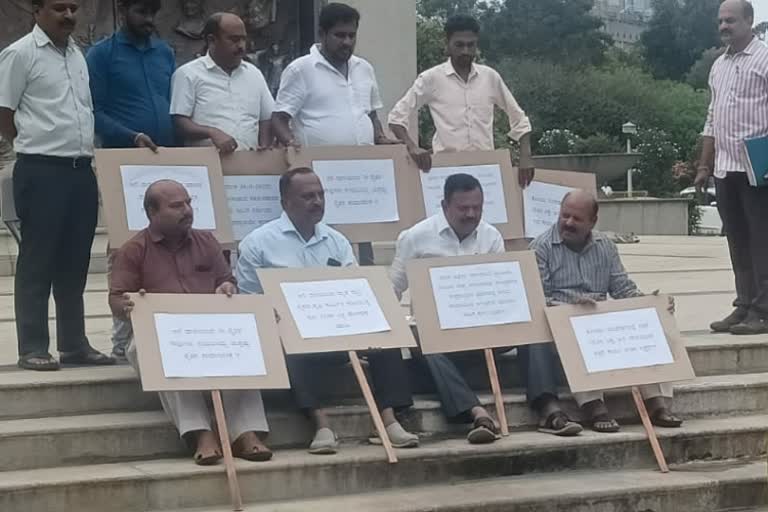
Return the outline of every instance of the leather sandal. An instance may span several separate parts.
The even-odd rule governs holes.
[[[581,433],[583,429],[582,426],[575,422],[571,421],[563,411],[559,410],[553,412],[545,419],[539,423],[538,431],[540,432],[564,437],[575,436]]]
[[[683,420],[675,416],[666,407],[662,407],[657,409],[650,414],[650,418],[653,425],[665,428],[677,428],[681,427]]]
[[[55,371],[60,369],[60,365],[58,361],[56,361],[50,353],[29,353],[20,357],[17,364],[19,368],[37,371]]]
[[[273,452],[262,443],[260,439],[257,438],[258,442],[254,441],[247,442],[250,436],[241,435],[232,445],[233,455],[235,457],[254,462],[262,462],[269,461],[273,456]]]
[[[489,417],[480,417],[475,419],[472,430],[467,434],[467,439],[470,444],[487,444],[492,443],[499,439],[499,430],[494,421]]]
[[[116,364],[116,360],[113,358],[102,353],[91,347],[78,352],[60,353],[60,360],[62,364],[98,366],[107,366]]]

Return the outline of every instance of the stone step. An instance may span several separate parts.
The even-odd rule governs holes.
[[[0,403],[5,404],[0,410],[0,418],[24,418],[120,411],[133,411],[157,408],[157,401],[153,394],[144,394],[132,369],[127,366],[104,368],[68,368],[59,372],[45,373],[22,371],[9,366],[0,369]],[[685,338],[697,375],[714,377],[727,374],[752,374],[749,386],[755,387],[755,378],[761,379],[761,372],[768,371],[768,335],[751,337],[736,337],[725,335],[696,335]],[[322,374],[318,381],[328,383],[322,392],[339,397],[359,397],[357,385],[349,367],[326,366],[317,370]],[[507,390],[520,386],[520,370],[515,356],[505,356],[500,359],[499,368],[502,384]],[[489,390],[487,372],[482,361],[461,365],[471,386],[478,390]],[[415,361],[410,361],[413,392],[417,394],[434,393],[434,387],[424,368]],[[108,336],[111,323],[101,326],[103,336]],[[726,377],[733,384],[738,384],[738,377]],[[0,340],[4,339],[3,327],[0,323]],[[284,399],[287,394],[276,393]]]
[[[311,456],[303,450],[280,450],[270,463],[237,462],[241,488],[248,503],[270,503],[263,508],[249,506],[249,510],[317,510],[306,503],[289,505],[294,508],[274,509],[276,501],[309,499],[396,490],[398,494],[418,493],[421,486],[443,485],[431,488],[437,495],[453,486],[479,480],[506,477],[511,490],[523,481],[530,485],[589,475],[595,486],[605,478],[627,495],[634,494],[648,482],[668,482],[676,487],[684,480],[703,488],[705,481],[712,485],[713,474],[683,472],[686,466],[669,475],[658,475],[647,439],[639,427],[632,427],[619,434],[600,435],[589,432],[575,438],[559,438],[533,432],[517,432],[492,445],[474,446],[457,439],[426,442],[418,449],[397,451],[401,462],[394,465],[388,464],[380,447],[346,444],[336,456]],[[187,457],[6,472],[0,473],[0,509],[5,512],[30,511],[126,512],[226,505],[228,500],[225,476],[222,466],[198,468]],[[671,464],[681,464],[691,460],[707,462],[708,471],[719,457],[755,457],[765,453],[763,439],[767,428],[765,416],[689,422],[682,430],[660,429],[661,443]],[[761,485],[765,486],[765,462],[733,469],[714,468],[742,484],[742,501],[727,506],[748,506],[765,503],[754,498],[765,489],[757,487],[755,468],[760,467]],[[568,495],[567,490],[557,486],[548,488],[549,495]],[[592,484],[582,482],[581,491],[587,495],[595,490]],[[678,510],[671,508],[635,508],[627,506],[624,510]],[[680,510],[719,510],[726,507],[703,506],[697,509],[685,508]],[[516,491],[504,495],[518,500],[527,494]],[[472,491],[475,501],[486,493]],[[444,510],[438,509],[408,508],[403,510]],[[597,467],[600,471],[577,472]],[[373,510],[364,506],[356,510]]]
[[[21,469],[148,458],[158,456],[182,454],[184,450],[173,427],[158,408],[156,394],[146,393],[135,402],[115,399],[115,413],[90,414],[18,419],[0,420],[0,453],[7,454],[0,462],[0,470]],[[729,416],[760,414],[768,408],[768,374],[754,374],[735,377],[705,377],[677,387],[674,410],[688,420],[724,417],[722,426],[741,419]],[[286,405],[292,400],[287,393],[264,393],[272,433],[269,443],[275,447],[302,447],[308,443],[312,433],[309,423],[296,409]],[[464,424],[449,423],[442,413],[439,402],[429,397],[416,397],[415,406],[400,418],[407,429],[420,433],[426,439],[449,436],[464,437],[468,427]],[[373,428],[367,409],[360,403],[348,403],[330,408],[332,426],[343,441],[354,442],[365,440]],[[508,422],[513,429],[533,429],[537,423],[528,408],[523,394],[507,393],[505,399]],[[625,392],[611,392],[607,397],[609,409],[626,425],[639,422],[629,394]],[[480,395],[481,402],[493,410],[492,396]],[[579,414],[574,403],[569,401],[570,413],[577,419]],[[56,399],[55,387],[51,389],[51,401]],[[90,384],[83,392],[101,387]],[[66,413],[65,405],[58,412]]]
[[[432,485],[403,490],[396,489],[368,494],[250,505],[246,508],[250,512],[335,512],[339,510],[359,510],[367,512],[648,512],[719,512],[741,510],[763,504],[768,496],[765,480],[765,463],[754,462],[735,465],[683,466],[668,474],[640,470],[610,471],[583,471],[558,474],[500,478],[455,484]],[[230,509],[223,507],[188,509],[179,512],[225,512]]]
[[[18,253],[18,246],[15,240],[5,228],[0,228],[0,276],[6,277],[15,275],[15,270]],[[96,233],[91,251],[91,264],[88,272],[95,274],[105,274],[107,266],[106,250],[108,239],[106,228],[100,227],[96,229]]]

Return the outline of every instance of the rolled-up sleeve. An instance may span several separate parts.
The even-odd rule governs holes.
[[[240,244],[238,261],[236,266],[235,275],[240,293],[247,294],[262,294],[263,290],[257,274],[257,270],[263,267],[263,260],[261,252],[257,249],[258,244],[246,237]]]
[[[389,270],[389,276],[398,299],[402,298],[403,293],[407,290],[409,286],[406,269],[407,262],[413,257],[412,245],[407,230],[399,235],[396,246],[396,250],[394,258]]]
[[[498,73],[494,71],[494,78],[495,86],[493,92],[495,105],[502,109],[508,115],[510,129],[508,133],[509,138],[515,141],[519,141],[524,136],[532,131],[532,127],[529,119],[526,114],[520,106],[512,93]]]
[[[417,113],[422,106],[428,103],[428,94],[427,79],[423,73],[417,77],[414,83],[400,100],[398,101],[390,112],[388,118],[388,123],[394,125],[402,126],[409,130],[409,122],[412,116]]]
[[[16,48],[8,48],[0,52],[0,107],[6,108],[13,111],[17,111],[26,86],[28,71],[28,60],[22,52]]]
[[[303,76],[299,69],[295,66],[289,65],[282,74],[276,102],[274,109],[275,112],[282,112],[292,117],[296,116],[303,106],[306,99],[307,91],[307,87],[304,81]]]
[[[141,263],[143,259],[143,252],[142,248],[139,244],[128,242],[110,256],[112,259],[112,265],[109,277],[109,306],[115,316],[123,316],[121,296],[126,293],[138,292],[142,287]]]

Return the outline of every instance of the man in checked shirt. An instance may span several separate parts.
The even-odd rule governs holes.
[[[736,285],[735,310],[725,318],[710,324],[713,331],[744,335],[768,333],[768,231],[765,223],[768,218],[768,187],[754,187],[750,185],[745,171],[748,165],[743,146],[744,139],[768,135],[768,48],[752,34],[754,15],[752,4],[743,0],[726,0],[721,4],[719,12],[719,31],[728,50],[713,64],[709,80],[712,98],[703,134],[703,148],[695,183],[697,189],[704,188],[714,173],[718,208],[727,235]]]

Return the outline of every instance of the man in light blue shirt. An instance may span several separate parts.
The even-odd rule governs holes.
[[[257,276],[258,268],[296,267],[351,266],[357,264],[351,245],[341,233],[322,223],[324,212],[324,191],[318,176],[310,168],[297,168],[282,174],[279,186],[283,211],[282,216],[254,230],[240,244],[236,276],[240,292],[255,294],[263,291]],[[418,447],[419,437],[408,432],[396,420],[395,410],[408,408],[413,404],[407,372],[399,349],[367,352],[369,367],[376,400],[381,410],[382,418],[393,445],[398,448]],[[329,354],[289,355],[287,362],[292,387],[297,404],[314,421],[316,433],[309,450],[312,454],[331,454],[336,452],[338,443],[320,399],[316,394],[321,384],[313,381],[317,364],[329,364]],[[339,360],[338,354],[330,354],[334,362]]]

